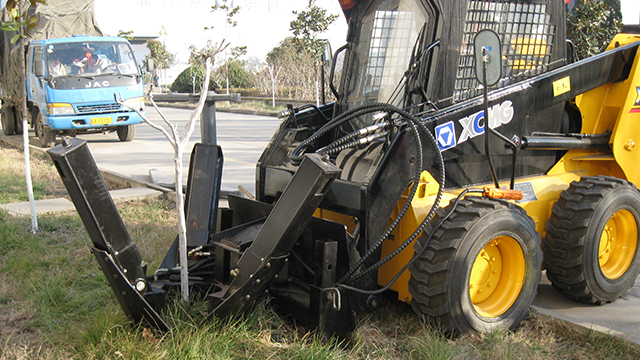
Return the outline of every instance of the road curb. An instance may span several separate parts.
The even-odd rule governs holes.
[[[278,116],[279,112],[275,111],[257,111],[241,109],[228,109],[216,107],[216,112],[222,112],[242,114],[253,115],[276,117]],[[184,109],[195,109],[197,104],[185,103],[176,103],[156,102],[157,107],[166,107]],[[148,104],[146,106],[152,107],[152,105]]]
[[[163,192],[164,193],[174,193],[174,190],[139,180],[134,179],[128,176],[111,171],[98,168],[104,180],[126,188],[144,187]],[[0,142],[12,147],[22,150],[24,150],[23,142],[6,136],[0,136]],[[39,147],[29,144],[30,153],[50,159],[44,148]]]

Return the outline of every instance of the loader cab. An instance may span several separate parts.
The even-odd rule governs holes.
[[[483,88],[476,79],[473,58],[473,40],[476,33],[483,29],[490,29],[499,34],[502,44],[504,75],[492,89],[500,88],[554,69],[566,63],[565,45],[564,2],[553,0],[502,1],[469,0],[457,1],[422,0],[355,0],[341,2],[349,23],[345,62],[338,96],[338,113],[369,103],[382,102],[410,109],[415,113],[433,111],[480,96]]]
[[[376,0],[359,2],[351,12],[352,16],[349,21],[348,45],[339,105],[346,110],[367,104],[378,102],[384,102],[403,107],[403,84],[406,79],[406,73],[408,68],[425,67],[429,59],[427,56],[416,58],[425,43],[434,41],[438,11],[431,2],[420,0]],[[425,82],[429,82],[428,77]]]
[[[342,0],[341,4],[349,24],[347,44],[335,53],[344,57],[339,84],[335,83],[337,102],[322,107],[322,115],[307,107],[285,124],[259,159],[256,186],[259,200],[274,202],[296,169],[289,161],[288,152],[331,119],[335,119],[346,112],[370,103],[391,103],[419,117],[434,134],[446,163],[446,189],[491,182],[483,149],[484,115],[482,104],[482,85],[476,80],[473,43],[475,35],[481,30],[489,29],[498,34],[502,48],[502,75],[496,84],[488,88],[494,100],[498,90],[510,88],[499,103],[491,103],[491,110],[500,122],[499,131],[508,138],[528,136],[535,132],[559,133],[566,129],[580,129],[580,125],[565,125],[565,102],[556,97],[549,101],[541,91],[522,97],[520,90],[530,88],[534,80],[566,64],[564,3],[559,0],[462,0],[456,1],[425,0]],[[386,172],[375,168],[393,151],[394,137],[382,146],[379,141],[373,144],[366,155],[357,156],[348,152],[336,155],[336,163],[344,162],[342,180],[354,186],[371,187],[379,175]],[[548,171],[561,154],[553,150],[533,150],[518,156],[516,177],[540,175]],[[319,140],[318,149],[342,136],[381,120],[372,113],[341,124],[339,129]],[[510,179],[513,155],[500,141],[490,145],[499,180]],[[347,206],[362,209],[367,201],[345,201]],[[423,168],[436,170],[432,157],[427,157]]]

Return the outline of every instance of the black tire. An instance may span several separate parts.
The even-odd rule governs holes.
[[[2,108],[1,115],[1,119],[2,123],[3,133],[8,136],[16,134],[15,123],[16,125],[15,118],[15,112],[13,107],[4,104]]]
[[[36,116],[35,125],[35,129],[37,137],[38,136],[41,147],[45,148],[49,148],[55,145],[55,133],[48,128],[44,126],[44,121],[41,113],[39,111]]]
[[[129,125],[127,126],[122,126],[118,127],[116,131],[118,136],[119,140],[123,142],[128,142],[133,140],[135,135],[135,125]]]
[[[546,226],[546,236],[543,243],[543,247],[547,276],[554,288],[568,297],[583,302],[601,305],[615,300],[624,295],[634,283],[640,271],[640,251],[638,251],[640,215],[640,193],[636,186],[624,180],[612,177],[599,176],[597,177],[584,177],[579,181],[571,183],[568,189],[562,192],[559,199],[553,207],[551,216]]]
[[[16,117],[15,120],[15,134],[20,135],[24,134],[23,133],[23,122],[21,118]]]
[[[461,333],[485,333],[497,330],[515,329],[528,314],[531,304],[536,296],[541,274],[542,253],[540,247],[540,236],[535,229],[535,223],[522,208],[506,201],[476,197],[468,197],[461,201],[452,214],[435,233],[427,249],[410,268],[409,290],[413,297],[412,306],[415,312],[422,314],[431,322],[448,332]],[[443,209],[439,209],[431,224],[437,224],[451,209],[451,204]],[[414,246],[417,254],[424,245],[429,231],[425,230]],[[492,306],[486,306],[501,294],[506,296]],[[508,285],[514,280],[520,279],[521,286]],[[479,299],[479,293],[484,290],[489,290],[482,294],[487,299]],[[498,263],[492,254],[500,254]],[[511,248],[504,252],[502,247],[507,245]]]

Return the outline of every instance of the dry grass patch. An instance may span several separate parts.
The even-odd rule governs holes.
[[[21,150],[10,147],[3,143],[0,143],[0,187],[2,190],[0,193],[0,203],[4,204],[15,202],[23,202],[28,201],[26,186],[24,163],[24,154]],[[36,200],[63,197],[67,197],[67,192],[50,158],[42,154],[36,153],[31,153],[30,159],[34,196]]]
[[[28,198],[25,175],[24,162],[24,152],[20,149],[14,148],[4,143],[0,142],[0,190],[0,204],[5,204],[19,202],[27,202]],[[34,151],[30,153],[31,171],[34,196],[35,200],[51,199],[56,198],[69,198],[67,191],[49,155]],[[109,190],[120,189],[126,187],[121,183],[105,180]]]

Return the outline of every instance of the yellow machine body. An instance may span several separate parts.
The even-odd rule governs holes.
[[[640,183],[640,144],[636,148],[636,142],[640,141],[640,61],[640,57],[636,56],[629,78],[622,82],[607,84],[576,97],[575,104],[582,112],[582,134],[596,134],[611,131],[610,151],[597,152],[581,150],[570,150],[543,176],[517,179],[516,183],[530,183],[535,195],[535,200],[517,201],[517,205],[521,206],[535,222],[537,230],[544,239],[545,227],[553,205],[558,199],[560,193],[567,188],[572,181],[577,181],[584,176],[607,175],[627,180],[633,183]],[[421,178],[418,192],[413,200],[409,211],[392,234],[383,244],[382,257],[386,256],[398,247],[413,231],[426,216],[435,199],[438,187],[436,182],[431,175],[425,172]],[[379,285],[385,286],[414,255],[414,247],[407,247],[400,254],[380,268],[378,274]],[[405,302],[410,302],[412,297],[408,290],[409,272],[405,271],[390,288],[398,293],[398,299]],[[609,48],[640,41],[640,35],[620,34],[614,38]],[[440,207],[444,206],[459,194],[461,189],[445,191]],[[394,216],[405,200],[407,191],[396,205]],[[509,183],[502,183],[501,187],[507,187]]]

